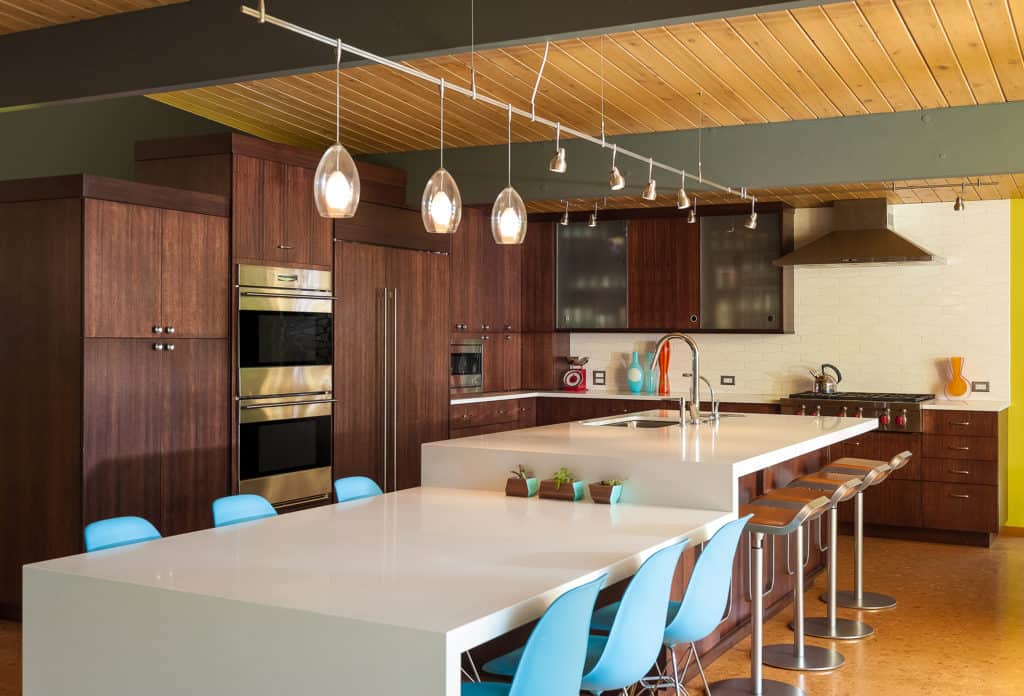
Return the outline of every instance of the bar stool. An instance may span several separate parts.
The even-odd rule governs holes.
[[[896,598],[883,594],[863,591],[863,551],[864,545],[863,522],[863,488],[855,497],[854,538],[854,590],[837,592],[837,601],[839,606],[846,608],[874,611],[896,607]],[[871,485],[878,485],[894,472],[906,466],[912,457],[911,452],[905,451],[892,458],[889,462],[852,458],[841,458],[827,466],[824,470],[840,473],[861,474],[869,470],[881,470],[882,476]],[[822,594],[821,601],[827,601],[827,597]]]
[[[745,695],[768,696],[805,696],[805,692],[800,688],[781,682],[763,679],[763,571],[764,544],[765,536],[787,535],[801,528],[804,521],[818,514],[827,507],[829,499],[821,496],[799,507],[791,507],[788,501],[755,501],[740,506],[739,516],[753,515],[748,524],[751,542],[750,564],[753,570],[753,577],[750,581],[752,608],[751,676],[747,678],[736,678],[719,681],[712,684],[708,690],[716,696],[736,696]]]
[[[826,671],[836,669],[846,661],[838,651],[823,647],[804,644],[804,569],[809,558],[810,539],[805,539],[803,524],[794,531],[796,549],[797,567],[795,573],[789,570],[789,545],[787,536],[786,562],[788,575],[795,575],[793,593],[794,608],[792,624],[794,635],[792,644],[776,644],[764,647],[763,662],[770,666],[783,669],[805,671]],[[752,502],[761,505],[785,505],[794,507],[812,504],[823,497],[823,491],[809,488],[790,487],[775,490]],[[836,503],[841,494],[833,492],[826,505],[816,509],[806,520],[809,531],[811,522],[816,520],[820,523],[824,514],[835,509]],[[854,491],[851,486],[849,492],[840,487],[846,497],[853,497]],[[805,558],[805,547],[809,553]]]
[[[838,504],[853,498],[885,476],[885,472],[871,468],[866,473],[850,474],[825,470],[796,479],[789,485],[795,488],[802,488],[818,494],[824,493],[830,496],[829,519],[829,535],[827,563],[827,590],[825,594],[827,605],[826,617],[804,618],[802,628],[794,621],[791,625],[795,633],[801,632],[814,637],[844,640],[853,640],[863,638],[873,633],[873,627],[862,622],[837,617],[836,610],[838,511]]]

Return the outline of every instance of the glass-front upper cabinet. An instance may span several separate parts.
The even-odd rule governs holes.
[[[748,216],[701,216],[700,221],[700,329],[711,331],[780,331],[784,329],[783,312],[783,270],[771,262],[783,254],[782,216],[778,213],[761,213],[754,231],[743,226]]]
[[[627,221],[598,222],[595,228],[583,223],[575,223],[565,226],[557,225],[556,250],[557,264],[556,277],[557,329],[602,330],[627,328]]]

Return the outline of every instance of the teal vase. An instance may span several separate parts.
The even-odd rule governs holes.
[[[631,393],[637,394],[642,391],[644,384],[644,371],[639,360],[639,353],[635,350],[632,354],[632,361],[627,370],[627,381],[628,387]]]
[[[656,394],[658,385],[657,372],[657,366],[653,367],[655,355],[652,351],[646,353],[644,368],[644,392],[648,394]]]

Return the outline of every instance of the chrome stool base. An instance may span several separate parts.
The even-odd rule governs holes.
[[[821,638],[840,640],[858,640],[873,634],[874,630],[871,626],[862,622],[836,617],[835,622],[835,632],[831,631],[829,627],[829,619],[824,616],[804,619],[804,628],[806,635]]]
[[[840,607],[869,611],[878,611],[892,608],[896,606],[897,602],[895,598],[884,594],[871,592],[863,592],[860,602],[858,601],[856,591],[841,591],[837,593],[837,603]],[[821,601],[827,603],[827,594],[823,593],[820,597]]]
[[[751,696],[755,694],[754,687],[754,680],[750,678],[735,678],[715,682],[709,686],[713,696]],[[761,680],[761,690],[757,696],[807,696],[803,690],[795,686],[772,680]]]
[[[769,666],[782,669],[805,671],[827,671],[836,669],[844,664],[845,659],[840,653],[827,648],[805,644],[803,657],[794,655],[794,649],[792,644],[777,644],[764,647],[763,655],[763,663]]]

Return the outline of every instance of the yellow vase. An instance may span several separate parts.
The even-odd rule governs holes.
[[[948,399],[955,400],[964,399],[969,395],[970,386],[968,381],[963,374],[963,369],[965,361],[964,357],[959,356],[949,358],[949,362],[950,378],[945,387],[945,394]]]

